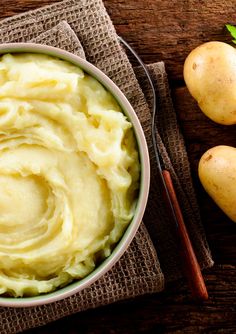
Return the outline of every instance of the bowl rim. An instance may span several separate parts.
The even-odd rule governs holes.
[[[27,297],[0,297],[0,306],[11,307],[32,307],[52,303],[69,297],[88,287],[111,269],[113,266],[121,257],[127,249],[134,237],[142,220],[147,202],[150,183],[150,163],[147,142],[142,127],[134,110],[128,100],[115,83],[103,72],[85,59],[59,48],[46,45],[33,43],[9,43],[5,44],[0,44],[0,57],[5,54],[10,53],[30,53],[43,54],[65,60],[77,66],[98,80],[113,96],[117,101],[123,112],[132,123],[138,147],[141,168],[140,191],[134,217],[128,226],[125,232],[109,257],[107,258],[87,276],[55,291],[37,296]]]

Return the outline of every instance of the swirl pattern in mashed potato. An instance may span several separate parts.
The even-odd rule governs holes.
[[[0,64],[0,293],[16,296],[35,295],[52,291],[69,283],[73,280],[82,278],[92,271],[98,261],[110,255],[112,248],[119,240],[133,216],[138,192],[140,171],[136,143],[131,124],[126,118],[115,100],[98,81],[86,74],[79,68],[65,61],[44,55],[28,54],[8,54],[1,57]]]

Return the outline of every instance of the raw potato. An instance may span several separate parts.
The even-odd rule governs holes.
[[[236,223],[236,148],[222,145],[223,146],[217,146],[208,150],[201,158],[199,164],[199,176],[202,184],[205,189],[208,193],[213,199],[216,203],[225,213],[232,220]]]
[[[184,66],[184,78],[187,86],[191,94],[196,100],[200,108],[209,118],[218,123],[226,125],[236,124],[236,50],[231,46],[225,43],[215,41],[202,44],[191,52],[186,59]]]

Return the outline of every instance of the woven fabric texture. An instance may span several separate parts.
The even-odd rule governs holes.
[[[120,260],[109,272],[87,289],[67,299],[48,305],[26,309],[0,308],[0,333],[6,334],[19,332],[29,328],[42,325],[67,315],[80,311],[147,293],[157,292],[162,290],[164,286],[164,276],[167,281],[179,278],[181,274],[177,239],[175,233],[175,226],[167,217],[158,182],[156,164],[151,138],[151,116],[152,98],[149,87],[142,72],[138,70],[136,74],[124,50],[119,43],[115,30],[101,0],[67,0],[36,10],[0,21],[0,41],[5,43],[12,42],[25,42],[29,41],[56,46],[76,54],[87,59],[104,72],[118,85],[132,104],[141,122],[148,142],[151,161],[151,186],[150,195],[144,221],[126,253]],[[200,219],[196,198],[192,184],[190,170],[187,155],[171,100],[164,64],[161,62],[148,66],[155,82],[158,96],[158,126],[157,140],[165,167],[171,172],[178,194],[179,200],[183,209],[187,226],[195,248],[197,256],[202,267],[208,267],[213,264]],[[141,88],[138,80],[140,78]]]

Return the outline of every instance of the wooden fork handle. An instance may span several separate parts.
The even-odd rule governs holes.
[[[183,262],[183,268],[191,290],[192,294],[195,299],[202,300],[208,300],[208,294],[204,280],[190,239],[186,228],[181,210],[178,201],[174,188],[170,173],[166,170],[163,170],[162,172],[172,205],[178,222],[178,232],[180,243]]]

